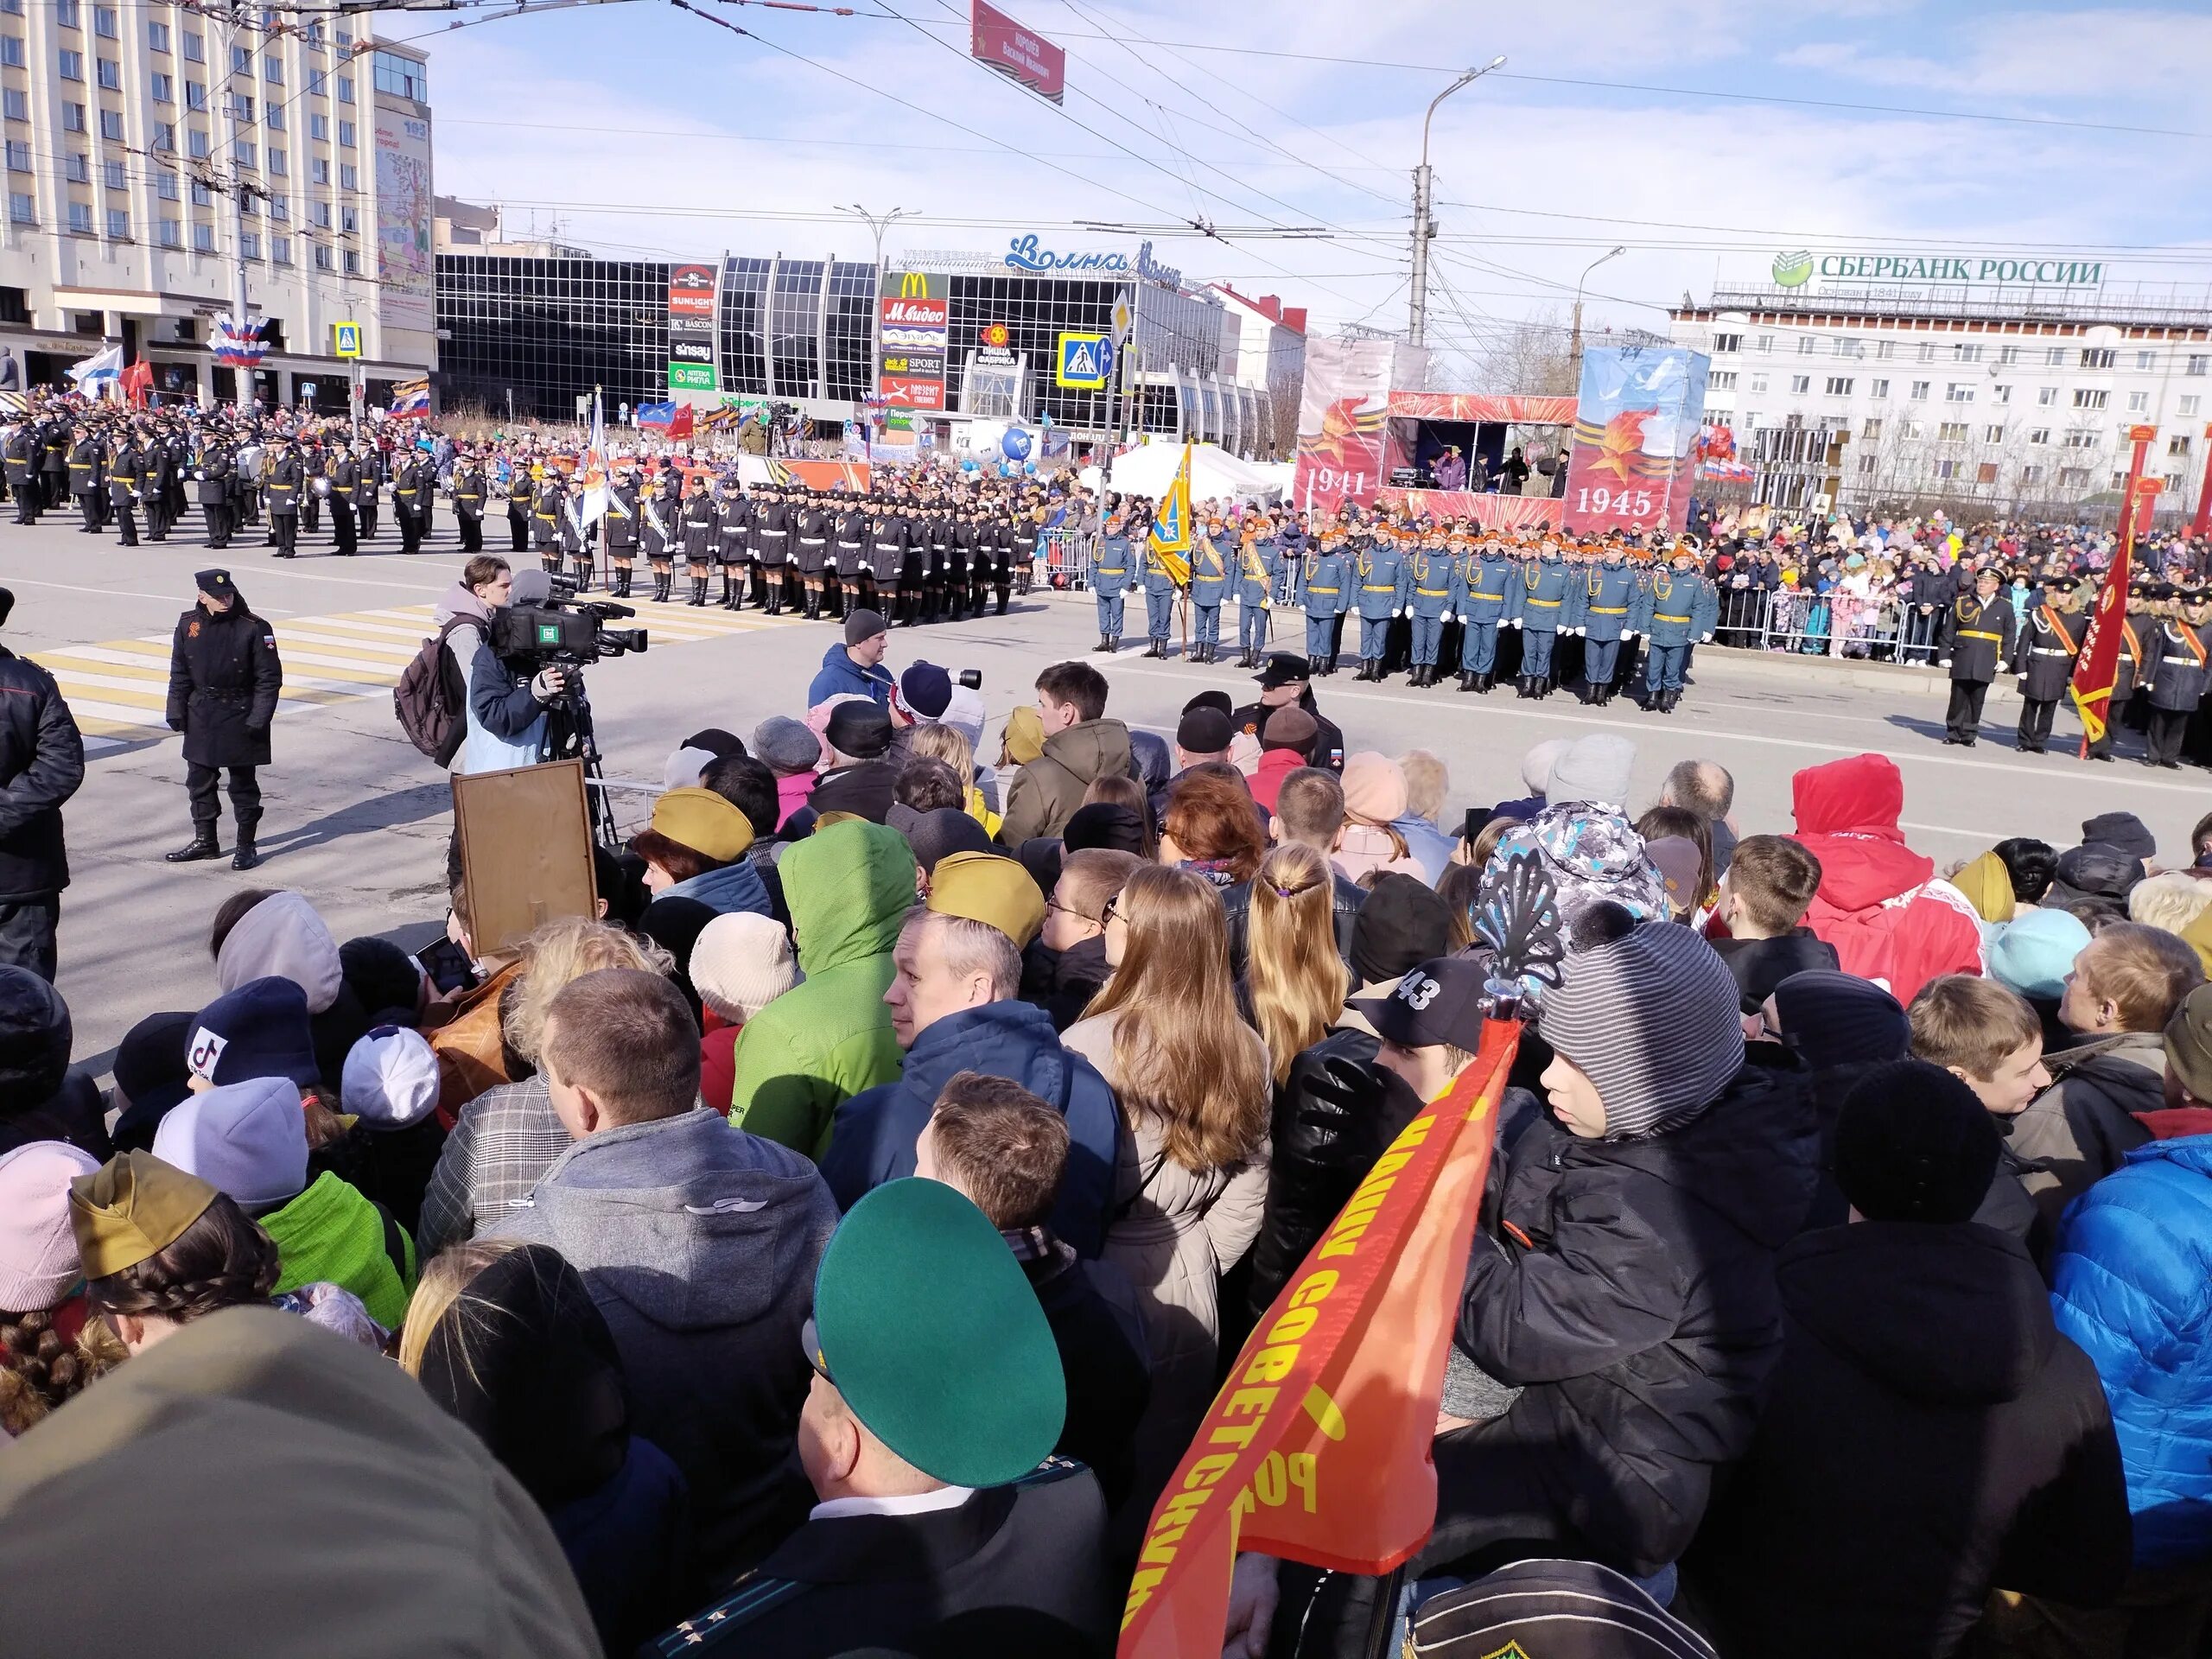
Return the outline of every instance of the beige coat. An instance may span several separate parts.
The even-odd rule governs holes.
[[[1141,1114],[1131,1114],[1122,1147],[1103,1258],[1124,1272],[1137,1291],[1150,1351],[1153,1392],[1138,1432],[1136,1481],[1116,1531],[1141,1525],[1214,1397],[1217,1357],[1219,1280],[1250,1247],[1263,1217],[1268,1176],[1266,1143],[1235,1164],[1195,1173],[1166,1157],[1156,1125]],[[1111,1054],[1117,1012],[1077,1021],[1064,1035],[1064,1045],[1093,1062],[1120,1096],[1123,1091]]]

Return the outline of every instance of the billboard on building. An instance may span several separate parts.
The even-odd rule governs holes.
[[[1383,483],[1386,422],[1397,346],[1390,340],[1345,340],[1314,339],[1306,346],[1292,498],[1298,509],[1334,509],[1344,504],[1373,505]]]
[[[667,293],[668,329],[668,390],[678,394],[719,394],[717,321],[719,265],[705,262],[677,263],[671,266]]]
[[[1572,532],[1609,530],[1682,530],[1686,524],[1695,445],[1701,428],[1709,359],[1684,347],[1591,347],[1584,354],[1564,509],[1564,526]]]
[[[427,118],[378,108],[374,118],[374,162],[377,198],[377,278],[380,285],[379,311],[386,327],[434,332],[436,326],[435,266],[432,248],[433,192],[430,125]]]

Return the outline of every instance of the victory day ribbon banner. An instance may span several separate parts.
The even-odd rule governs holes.
[[[1179,1659],[1220,1651],[1235,1555],[1249,1550],[1344,1573],[1386,1573],[1417,1552],[1433,1526],[1436,1485],[1431,1448],[1461,1284],[1494,1141],[1497,1111],[1519,1038],[1516,1023],[1490,1022],[1476,1059],[1442,1097],[1411,1121],[1369,1173],[1255,1326],[1152,1516],[1125,1605],[1116,1659]]]

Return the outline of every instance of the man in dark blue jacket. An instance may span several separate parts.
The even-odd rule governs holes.
[[[0,647],[0,963],[27,967],[51,982],[56,971],[56,934],[60,891],[69,880],[60,808],[80,786],[85,773],[82,741],[69,708],[48,671]],[[4,626],[15,601],[11,591],[0,587],[0,626]]]
[[[917,1142],[946,1083],[958,1072],[974,1071],[1016,1082],[1065,1117],[1070,1133],[1068,1160],[1050,1224],[1082,1257],[1096,1257],[1103,1247],[1117,1157],[1122,1118],[1110,1087],[1090,1062],[1064,1047],[1046,1011],[1019,1001],[1021,959],[1010,938],[994,926],[964,918],[922,912],[908,920],[893,950],[894,978],[884,997],[906,1058],[900,1080],[856,1094],[838,1107],[821,1171],[841,1209],[848,1209],[870,1189],[916,1172]]]
[[[871,609],[855,608],[846,616],[843,644],[833,644],[825,651],[821,667],[810,685],[806,706],[813,709],[833,696],[847,693],[864,696],[887,709],[893,681],[890,672],[880,665],[888,644],[884,617]]]

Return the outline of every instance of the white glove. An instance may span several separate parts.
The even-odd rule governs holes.
[[[1508,626],[1516,629],[1522,628],[1522,620],[1516,618],[1510,620]]]
[[[1462,625],[1469,624],[1471,619],[1465,613],[1459,613],[1456,620]]]
[[[1569,631],[1574,636],[1581,636],[1586,633],[1586,630],[1583,626],[1578,626]]]
[[[1639,630],[1630,629],[1624,629],[1622,636],[1624,639],[1633,640],[1639,637]]]
[[[1715,636],[1711,632],[1707,632],[1700,637],[1700,643],[1711,643]]]
[[[1400,613],[1401,618],[1410,618],[1413,614],[1413,607],[1408,606],[1402,608]]]
[[[205,481],[206,475],[204,471],[195,470],[193,475],[195,481]]]
[[[1937,659],[1936,665],[1941,668],[1948,668],[1951,664],[1951,659],[1947,658]]]

